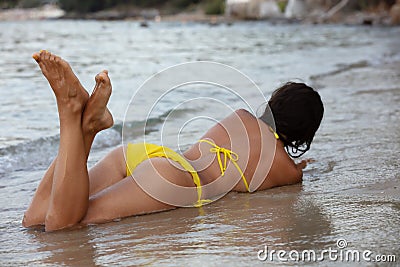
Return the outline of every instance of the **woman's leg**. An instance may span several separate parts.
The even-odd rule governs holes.
[[[82,127],[84,138],[84,143],[86,158],[88,157],[92,143],[96,134],[102,130],[111,127],[113,123],[113,118],[106,106],[112,90],[107,71],[103,71],[96,76],[96,85],[89,100],[87,102],[83,114],[82,123]],[[28,227],[35,225],[42,225],[45,223],[45,219],[49,205],[50,199],[50,195],[53,183],[53,176],[55,167],[56,159],[55,159],[47,170],[36,191],[31,203],[24,216],[23,223],[22,221],[23,226]],[[92,190],[92,184],[99,188],[99,183],[102,182],[91,178],[90,187]],[[112,177],[117,176],[117,172],[111,167],[108,171],[111,178]],[[39,62],[40,58],[40,54],[34,54],[35,59]],[[120,178],[118,174],[119,179],[121,179],[125,176],[122,174]],[[89,171],[89,177],[93,176]],[[102,169],[97,167],[96,169]]]
[[[40,53],[39,64],[43,72],[55,94],[57,103],[60,123],[60,141],[58,155],[55,163],[52,187],[49,204],[45,220],[45,226],[46,230],[55,230],[67,227],[76,224],[86,214],[88,203],[89,185],[85,147],[81,124],[82,118],[82,113],[89,96],[76,77],[68,63],[60,58],[45,51]]]
[[[158,200],[156,195],[175,194],[174,192],[166,192],[167,189],[159,181],[159,179],[164,179],[175,185],[185,187],[195,187],[192,177],[190,173],[177,167],[170,163],[168,159],[162,158],[152,158],[143,162],[137,166],[133,173],[133,177],[129,176],[102,190],[90,197],[88,210],[85,216],[81,222],[83,224],[88,224],[103,223],[115,219],[124,217],[174,209],[177,207],[168,204]],[[137,179],[142,181],[145,180],[152,186],[152,193],[156,194],[154,197],[146,193],[136,181]],[[197,196],[194,196],[193,204]]]
[[[54,167],[54,173],[49,204],[45,220],[45,224],[46,230],[53,230],[60,229],[75,224],[81,220],[86,213],[88,204],[89,190],[89,183],[87,167],[87,158],[85,148],[84,138],[81,125],[83,110],[88,99],[88,94],[81,85],[67,62],[43,50],[36,58],[43,73],[49,82],[56,96],[60,122],[60,142],[58,155]]]
[[[85,145],[87,149],[87,158],[89,154],[95,135],[99,132],[113,125],[113,119],[111,114],[107,108],[108,101],[111,95],[112,87],[107,71],[104,71],[96,76],[96,85],[94,90],[86,105],[83,115],[82,126],[84,137]],[[124,178],[126,173],[122,148],[118,148],[111,151],[108,155],[89,170],[89,196]],[[103,179],[105,173],[109,179]]]
[[[125,178],[127,174],[126,169],[126,162],[124,154],[124,150],[121,145],[110,152],[90,169],[89,172],[90,189],[89,194],[91,196],[108,187]]]
[[[82,127],[84,138],[84,143],[86,158],[88,157],[95,135],[102,130],[111,127],[113,123],[113,119],[111,114],[106,107],[107,102],[111,93],[111,84],[106,71],[103,71],[96,76],[96,85],[91,96],[86,105],[85,110],[83,113]],[[50,197],[53,181],[56,159],[51,164],[41,181],[37,189],[29,207],[25,213],[24,218],[22,223],[24,227],[28,227],[36,225],[42,225],[45,223],[45,219],[49,205]],[[99,181],[93,183],[98,187]],[[91,172],[89,172],[89,177],[92,177]]]

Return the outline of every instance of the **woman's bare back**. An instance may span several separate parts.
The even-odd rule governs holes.
[[[212,141],[218,146],[228,149],[237,154],[239,158],[237,162],[247,181],[251,192],[285,184],[292,184],[301,181],[301,175],[293,162],[287,154],[281,142],[275,139],[274,135],[270,130],[269,126],[245,110],[241,109],[236,111],[208,130],[201,139],[207,139]],[[246,188],[239,172],[233,164],[228,164],[224,177],[221,177],[221,172],[216,153],[209,152],[211,147],[208,143],[197,143],[188,149],[184,154],[198,172],[204,186],[211,183],[214,185],[205,191],[211,196],[222,194],[232,191],[247,192]]]

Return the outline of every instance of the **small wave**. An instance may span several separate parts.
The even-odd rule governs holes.
[[[56,155],[59,143],[59,135],[43,137],[38,139],[25,142],[19,144],[6,147],[0,149],[0,177],[6,174],[14,171],[35,170],[43,169],[49,165]],[[124,137],[136,137],[143,134],[143,128],[145,135],[155,131],[158,131],[160,126],[172,111],[174,111],[174,117],[181,116],[186,112],[191,110],[186,109],[184,110],[169,110],[157,117],[149,119],[145,121],[134,121],[122,123],[117,121],[111,129],[104,130],[97,135],[93,143],[92,149],[96,150],[116,146],[121,144],[122,129],[124,128]]]
[[[113,128],[111,128],[111,129],[103,131],[97,134],[93,143],[92,148],[93,149],[98,149],[112,147],[117,145],[121,143],[121,133]]]
[[[38,139],[3,148],[0,149],[0,176],[4,176],[6,174],[14,171],[33,170],[43,169],[45,167],[49,165],[56,155],[59,143],[59,135],[54,136],[44,137]],[[96,137],[93,145],[93,149],[97,149],[114,146],[120,144],[121,136],[119,131],[112,128],[99,133]]]
[[[394,94],[399,94],[400,90],[400,87],[394,86],[396,87],[390,88],[384,88],[374,89],[362,90],[354,92],[353,95],[363,95],[365,94],[370,95],[387,94],[385,93]]]
[[[59,136],[42,137],[38,139],[7,147],[0,149],[0,175],[14,171],[28,169],[36,169],[44,164],[48,164],[55,155],[59,140]]]
[[[160,127],[168,117],[169,120],[171,120],[188,115],[186,114],[190,112],[192,113],[197,111],[193,109],[184,108],[182,109],[170,109],[166,111],[157,117],[149,118],[147,120],[135,121],[126,121],[123,123],[118,124],[113,127],[119,131],[123,136],[123,140],[133,140],[140,136],[144,134],[147,135],[153,132],[160,130],[159,126]]]
[[[370,66],[370,63],[367,61],[363,60],[363,61],[356,62],[348,64],[340,64],[336,66],[339,67],[335,70],[325,73],[318,74],[310,76],[311,81],[312,80],[316,80],[327,77],[339,74],[353,69],[364,68]]]

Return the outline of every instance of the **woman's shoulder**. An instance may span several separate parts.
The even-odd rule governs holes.
[[[245,109],[238,109],[231,113],[219,122],[218,124],[221,125],[224,130],[229,132],[230,130],[235,131],[239,128],[243,130],[247,130],[247,131],[257,125],[257,118],[250,112]]]
[[[246,122],[247,121],[257,120],[257,119],[252,113],[245,109],[237,109],[229,115],[226,119],[232,118],[236,118],[237,120],[238,116],[242,121]]]
[[[237,109],[228,117],[239,117],[240,119],[246,126],[251,128],[251,129],[255,127],[259,129],[265,129],[263,128],[268,127],[270,126],[263,121],[258,118],[252,113],[245,109]]]
[[[249,116],[255,118],[254,115],[247,110],[242,108],[243,109],[238,109],[234,111],[234,113],[240,116]]]

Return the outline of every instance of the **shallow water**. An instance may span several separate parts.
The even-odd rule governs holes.
[[[291,251],[337,249],[336,240],[346,238],[348,250],[371,250],[374,254],[396,255],[398,264],[400,255],[400,178],[398,153],[400,149],[400,37],[400,28],[293,25],[272,25],[264,23],[238,23],[231,26],[221,25],[216,27],[200,24],[159,23],[144,29],[134,22],[45,21],[41,22],[1,22],[0,41],[1,90],[0,109],[0,230],[0,265],[93,265],[230,266],[280,264],[279,260],[261,262],[256,253],[267,245],[269,249]],[[94,75],[105,67],[109,70],[114,90],[109,105],[117,122],[115,127],[101,134],[95,143],[89,166],[121,142],[122,121],[131,96],[147,78],[163,69],[179,63],[202,60],[215,61],[235,67],[254,80],[267,97],[276,86],[289,79],[301,79],[317,87],[324,101],[326,114],[308,156],[317,160],[306,169],[303,184],[250,194],[230,194],[221,200],[201,209],[179,209],[174,211],[124,219],[120,221],[82,229],[48,234],[39,229],[23,229],[20,224],[22,216],[46,167],[56,153],[58,125],[55,103],[49,88],[30,56],[36,50],[47,49],[61,55],[69,61],[86,88],[92,88]],[[178,93],[160,103],[151,118],[145,137],[154,142],[173,136],[174,131],[161,131],[165,117],[175,102],[209,94],[236,108],[241,103],[213,88]],[[216,119],[221,119],[226,111],[218,113],[208,101],[197,101],[192,108],[183,106],[173,111],[177,114],[169,123],[169,127],[180,128],[183,122],[193,117],[213,113]],[[143,118],[142,110],[149,108],[145,98],[140,100],[127,124],[130,139],[139,141]],[[179,145],[186,146],[201,136],[209,122],[201,121],[182,133]],[[241,95],[246,99],[262,102],[252,90],[241,90]],[[157,95],[163,88],[155,88],[148,94]],[[335,261],[324,260],[324,265],[334,265]],[[291,266],[304,263],[288,261]],[[375,265],[363,260],[362,265]]]

